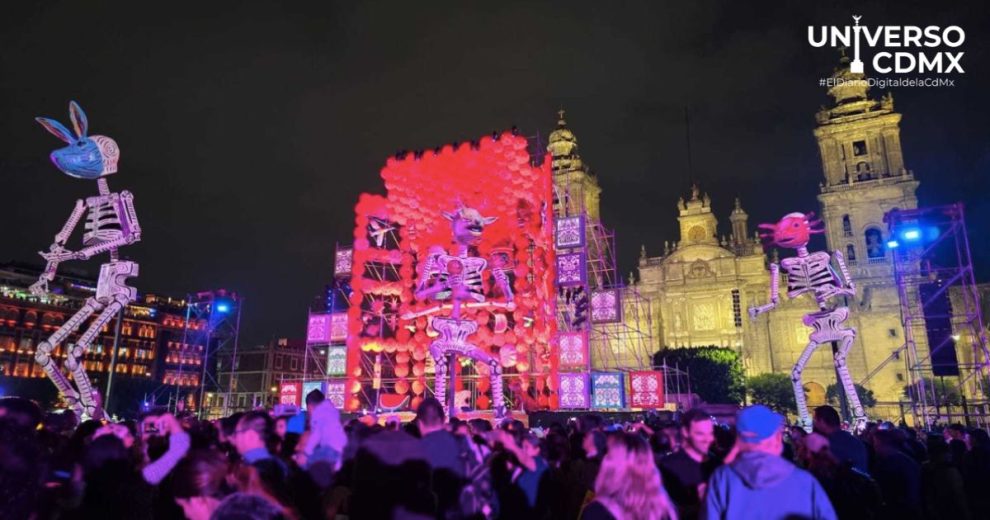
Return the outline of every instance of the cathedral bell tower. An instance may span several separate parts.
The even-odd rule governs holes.
[[[564,117],[564,111],[560,110],[556,129],[550,134],[547,149],[551,156],[555,195],[555,209],[558,215],[575,215],[585,211],[589,221],[600,221],[600,199],[601,189],[594,175],[582,160],[578,152],[578,145],[576,137],[568,127]]]
[[[895,208],[912,209],[917,207],[916,191],[919,183],[904,165],[899,132],[900,114],[894,111],[893,97],[888,93],[879,100],[870,99],[867,94],[869,87],[863,74],[850,72],[848,57],[843,55],[832,77],[835,83],[827,92],[835,101],[830,108],[822,107],[816,115],[817,125],[814,132],[819,149],[824,175],[819,196],[829,249],[841,251],[850,265],[855,279],[891,279],[893,271],[891,256],[886,249],[887,231],[883,219],[885,213]]]

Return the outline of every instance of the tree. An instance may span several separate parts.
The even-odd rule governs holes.
[[[739,403],[743,400],[745,389],[745,381],[741,362],[738,353],[730,348],[712,346],[685,348],[663,348],[653,356],[653,366],[661,366],[665,364],[670,367],[676,367],[689,373],[691,384],[691,390],[707,403]]]
[[[763,404],[782,413],[797,413],[797,408],[792,381],[788,375],[777,373],[765,373],[748,378],[746,385],[750,400],[754,404]]]
[[[866,408],[871,408],[877,405],[877,401],[872,390],[867,389],[858,384],[853,384],[862,405]],[[828,404],[837,408],[840,407],[838,392],[838,385],[835,383],[828,385],[826,392],[826,400]]]

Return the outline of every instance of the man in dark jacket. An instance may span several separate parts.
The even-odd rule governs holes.
[[[739,455],[730,463],[718,468],[710,479],[700,519],[771,519],[800,518],[820,520],[835,520],[836,515],[826,493],[813,476],[782,458],[784,418],[763,405],[755,405],[742,409],[737,416],[738,445]]]

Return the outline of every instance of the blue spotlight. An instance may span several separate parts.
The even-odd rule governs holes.
[[[902,232],[902,238],[907,241],[918,241],[921,237],[921,233],[920,229],[916,228],[908,228]]]
[[[888,240],[886,244],[888,249],[894,249],[900,246],[899,241],[891,239],[893,240]]]
[[[230,310],[230,306],[228,303],[224,302],[220,302],[216,305],[215,309],[218,313],[222,313],[224,314],[229,312]]]

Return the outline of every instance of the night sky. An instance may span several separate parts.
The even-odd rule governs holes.
[[[95,182],[72,179],[57,171],[46,156],[61,144],[32,120],[42,114],[68,123],[67,101],[77,99],[89,115],[91,132],[115,137],[122,151],[119,173],[110,177],[111,189],[134,192],[144,240],[121,254],[141,263],[140,290],[171,295],[225,286],[246,296],[242,329],[248,342],[304,335],[307,306],[331,276],[333,243],[350,240],[357,194],[385,190],[377,174],[390,154],[474,138],[516,125],[524,135],[547,137],[562,105],[580,144],[582,157],[599,175],[605,224],[616,230],[622,273],[634,269],[642,242],[653,256],[661,253],[664,240],[677,240],[676,201],[695,177],[711,196],[725,234],[734,196],[740,196],[754,226],[793,210],[818,210],[816,195],[822,175],[812,131],[815,111],[829,100],[817,80],[830,75],[839,53],[807,44],[807,25],[848,25],[852,14],[862,14],[864,25],[961,25],[966,31],[964,67],[953,88],[894,88],[896,110],[903,112],[902,141],[906,163],[921,181],[919,195],[922,205],[965,200],[980,278],[990,279],[988,176],[990,168],[990,64],[987,42],[990,12],[985,3],[901,2],[824,6],[825,2],[559,2],[266,2],[240,1],[178,2],[6,2],[0,15],[0,173],[3,213],[0,260],[38,262],[78,198],[95,194]],[[693,174],[687,170],[684,108],[690,110]],[[95,273],[98,260],[82,264]]]

